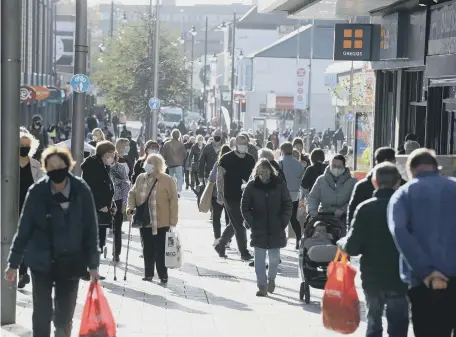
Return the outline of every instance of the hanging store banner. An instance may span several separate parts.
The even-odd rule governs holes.
[[[294,109],[300,109],[302,110],[307,108],[307,92],[309,77],[307,72],[304,67],[298,67],[296,71],[295,84],[294,105]]]
[[[33,87],[27,86],[22,86],[20,89],[20,98],[21,102],[27,103],[31,103],[32,101],[36,99],[36,93]]]
[[[370,61],[372,58],[372,37],[373,25],[369,24],[335,24],[334,47],[334,60],[355,61]]]
[[[49,97],[50,93],[50,90],[47,88],[43,86],[32,86],[32,87],[36,93],[36,100],[41,101],[45,100]]]
[[[360,171],[370,171],[370,157],[369,136],[370,138],[367,122],[362,114],[356,112],[355,123],[355,170]]]
[[[49,96],[46,100],[47,103],[56,104],[62,104],[63,102],[62,92],[61,89],[54,87],[48,87],[49,91],[50,91]]]

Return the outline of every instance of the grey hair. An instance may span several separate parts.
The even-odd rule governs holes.
[[[267,148],[261,148],[258,152],[258,158],[264,158],[268,160],[269,161],[273,161],[275,159],[274,156],[274,152],[271,150]]]
[[[269,168],[272,173],[272,175],[278,176],[278,172],[277,171],[272,165],[269,160],[266,159],[266,158],[263,158],[259,159],[253,170],[251,175],[250,180],[254,180],[257,176],[258,178],[258,169],[261,168]]]
[[[171,133],[172,138],[178,140],[179,140],[179,139],[181,136],[181,131],[180,133],[179,129],[173,129]]]
[[[392,188],[398,184],[401,180],[401,176],[395,164],[388,162],[384,162],[379,164],[374,167],[373,176],[379,188]]]
[[[36,138],[30,133],[28,131],[26,132],[21,131],[20,134],[20,138],[25,138],[29,139],[31,144],[30,146],[30,150],[28,155],[31,159],[34,156],[38,148],[40,143],[38,139]]]
[[[407,141],[404,145],[404,149],[406,154],[410,154],[415,150],[421,148],[420,144],[418,142],[414,141]]]

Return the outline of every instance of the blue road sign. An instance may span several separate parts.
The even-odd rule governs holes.
[[[352,113],[348,113],[346,116],[346,120],[348,121],[352,121],[354,116],[353,115]]]
[[[160,100],[157,98],[153,97],[149,100],[148,104],[149,108],[155,110],[159,109],[160,107]]]
[[[84,93],[88,90],[90,85],[90,81],[87,75],[83,74],[75,74],[72,78],[70,83],[73,89],[73,92],[78,93]]]

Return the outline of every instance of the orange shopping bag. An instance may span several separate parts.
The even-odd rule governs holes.
[[[84,306],[79,334],[79,337],[116,337],[116,325],[111,311],[106,298],[103,293],[99,283],[91,283],[88,293],[86,301]]]
[[[338,250],[334,261],[329,264],[328,269],[328,278],[325,287],[322,306],[323,323],[326,328],[344,334],[350,334],[356,331],[360,322],[360,306],[358,297],[355,286],[355,279],[356,271],[352,266],[348,264],[348,255]],[[338,257],[341,257],[340,262]]]

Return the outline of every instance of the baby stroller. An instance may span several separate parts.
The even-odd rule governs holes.
[[[345,217],[339,218],[335,217],[334,213],[319,213],[316,217],[312,218],[308,217],[304,229],[304,233],[302,237],[299,252],[299,265],[301,281],[299,296],[300,300],[304,300],[306,304],[310,303],[310,287],[318,289],[324,289],[327,279],[327,268],[329,264],[334,258],[337,251],[336,242],[341,238],[346,235],[346,225],[344,219]],[[308,249],[304,248],[306,239],[311,238],[314,233],[314,225],[317,221],[321,221],[325,223],[327,228],[327,232],[333,236],[332,245],[317,245]]]

